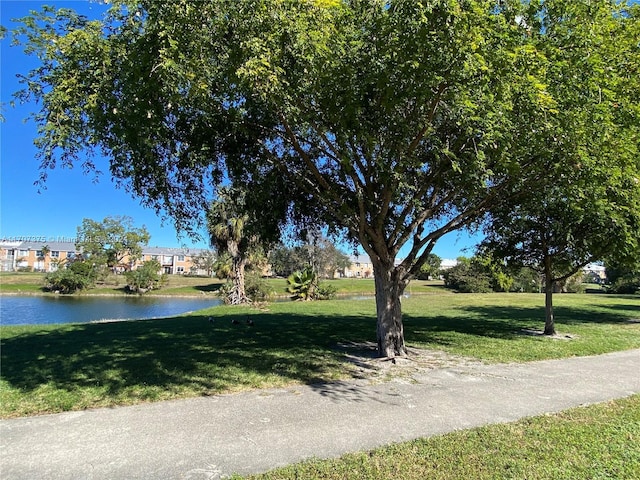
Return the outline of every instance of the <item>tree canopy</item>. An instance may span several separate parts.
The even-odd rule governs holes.
[[[343,271],[350,266],[351,262],[348,256],[334,245],[329,239],[320,234],[316,236],[309,235],[305,241],[290,247],[280,243],[269,251],[269,262],[274,273],[279,276],[286,277],[297,271],[302,271],[309,267],[321,278],[333,278],[337,271]]]
[[[142,247],[148,244],[150,236],[145,227],[135,227],[131,217],[123,216],[108,216],[100,222],[91,219],[85,218],[82,223],[77,229],[77,237],[76,248],[82,252],[83,257],[91,259],[92,263],[113,268],[121,267],[127,271],[142,254]]]
[[[265,199],[276,203],[282,196],[295,201],[297,216],[317,220],[343,232],[362,246],[373,262],[378,316],[378,344],[381,356],[405,355],[400,298],[409,280],[421,269],[438,239],[448,232],[471,225],[518,188],[532,188],[562,163],[558,156],[531,155],[531,147],[546,147],[538,133],[558,112],[555,95],[571,94],[567,75],[583,75],[583,81],[596,86],[604,75],[596,68],[593,75],[584,63],[603,69],[619,88],[603,91],[602,113],[607,115],[636,89],[637,81],[626,84],[638,45],[613,45],[608,33],[637,29],[637,9],[609,0],[590,2],[598,10],[576,9],[570,0],[531,2],[495,0],[438,1],[390,0],[213,1],[196,3],[186,0],[168,2],[117,0],[103,21],[88,21],[69,11],[48,11],[26,18],[17,38],[23,38],[28,50],[41,58],[42,66],[26,75],[21,99],[38,99],[42,109],[34,115],[40,129],[41,170],[78,161],[78,154],[90,148],[109,157],[111,172],[149,205],[166,210],[180,228],[190,228],[195,218],[202,218],[216,184],[226,180],[261,186],[269,178],[287,189],[261,190]],[[559,47],[584,53],[587,46],[593,55],[549,59],[541,45],[557,40]],[[613,50],[618,58],[612,63],[590,63],[589,58],[610,58]],[[626,142],[616,134],[604,147]],[[400,263],[395,261],[401,248],[407,253]],[[624,107],[616,113],[621,119],[630,112]],[[568,88],[550,89],[552,81]],[[569,123],[564,133],[573,133],[574,124]],[[581,20],[595,28],[580,28]],[[615,29],[598,27],[614,22]],[[284,208],[263,210],[286,213]],[[94,168],[89,158],[83,167]]]
[[[545,333],[555,334],[552,303],[554,283],[568,278],[590,262],[614,257],[623,263],[633,261],[640,256],[640,80],[639,20],[624,10],[613,16],[609,2],[557,2],[546,2],[544,12],[534,9],[524,12],[523,22],[531,27],[531,44],[536,50],[551,103],[552,113],[520,130],[527,140],[519,145],[518,153],[524,158],[536,159],[550,171],[532,188],[515,184],[512,201],[493,209],[486,223],[487,237],[483,244],[494,256],[518,267],[530,267],[544,275],[547,295]]]

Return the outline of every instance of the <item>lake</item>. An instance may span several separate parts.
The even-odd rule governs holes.
[[[109,297],[45,296],[0,296],[0,324],[5,325],[23,325],[46,324],[81,323],[104,320],[145,319],[172,316],[218,305],[222,302],[215,298],[200,299],[200,298],[138,296],[124,297]]]

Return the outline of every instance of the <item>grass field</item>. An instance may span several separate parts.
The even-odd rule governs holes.
[[[343,344],[375,342],[375,305],[372,299],[313,302],[277,302],[261,308],[221,306],[169,319],[45,326],[0,327],[2,375],[0,383],[0,417],[12,417],[97,407],[123,405],[301,383],[328,381],[353,375],[353,366],[345,360]],[[640,347],[640,297],[608,295],[556,295],[557,330],[571,339],[559,340],[523,334],[523,329],[540,329],[544,316],[542,294],[489,294],[477,295],[443,294],[439,295],[413,295],[403,301],[406,341],[412,347],[439,350],[492,362],[522,361],[594,354]],[[255,325],[246,325],[249,318]]]
[[[203,294],[215,294],[224,281],[216,278],[196,277],[177,275],[167,275],[167,284],[160,289],[150,292],[149,295],[165,295],[198,296]],[[42,289],[44,273],[13,273],[1,272],[0,277],[0,293],[29,294],[47,294]],[[335,286],[339,295],[369,295],[374,293],[374,279],[345,279],[322,280],[322,282]],[[121,275],[110,275],[104,282],[91,289],[78,293],[81,295],[104,294],[124,295],[125,278]],[[422,281],[414,280],[407,289],[407,293],[446,293],[441,281]],[[264,279],[269,290],[280,296],[286,296],[287,279],[280,278]]]
[[[0,327],[1,350],[0,417],[7,418],[104,406],[114,406],[232,392],[249,389],[350,378],[355,367],[344,359],[344,343],[365,345],[375,340],[375,305],[372,299],[307,302],[280,302],[250,307],[221,306],[169,319],[51,326]],[[251,477],[255,479],[475,479],[640,478],[640,394],[630,398],[508,424],[489,426],[385,447],[374,451],[350,454],[338,459],[309,461]],[[431,349],[491,362],[525,361],[602,353],[640,347],[640,295],[555,295],[558,339],[526,334],[542,328],[544,320],[543,294],[497,294],[465,295],[439,292],[437,285],[423,285],[423,290],[402,300],[406,339],[411,349]],[[177,286],[175,288],[208,288],[209,284]],[[356,283],[351,288],[361,288],[366,283]]]

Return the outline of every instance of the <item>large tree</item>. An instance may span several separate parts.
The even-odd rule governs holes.
[[[106,266],[112,269],[119,267],[129,270],[134,263],[141,258],[143,246],[147,245],[150,239],[150,235],[144,226],[135,228],[132,217],[122,216],[109,216],[101,221],[84,218],[82,224],[77,229],[77,235],[76,248],[86,257],[90,258],[92,263]]]
[[[212,1],[195,3],[188,0],[166,2],[117,0],[104,21],[90,22],[66,11],[29,17],[20,33],[28,48],[42,59],[42,66],[26,75],[23,99],[37,98],[42,108],[35,116],[40,128],[41,170],[78,161],[79,152],[92,148],[109,156],[112,176],[123,181],[150,205],[164,209],[184,229],[205,211],[212,184],[221,181],[226,168],[229,179],[260,183],[263,175],[276,172],[298,190],[280,193],[296,199],[299,211],[344,232],[363,247],[375,266],[378,352],[389,357],[405,354],[400,297],[408,283],[428,259],[434,245],[443,235],[477,221],[510,190],[514,179],[524,186],[541,178],[536,159],[514,155],[521,140],[516,129],[526,123],[513,113],[526,110],[534,127],[554,110],[529,31],[532,26],[522,21],[522,2],[498,0],[435,1],[391,0]],[[547,2],[524,4],[543,11],[552,3],[566,7],[570,2]],[[601,0],[615,16],[622,6]],[[609,47],[609,39],[599,38],[592,48]],[[619,75],[619,64],[611,66],[611,76]],[[401,249],[407,252],[403,260],[395,262]],[[623,29],[626,17],[617,15]],[[83,166],[94,168],[89,158]]]

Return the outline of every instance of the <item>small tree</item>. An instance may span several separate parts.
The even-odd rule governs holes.
[[[211,244],[217,250],[220,261],[225,253],[229,256],[232,264],[230,274],[233,286],[228,293],[228,303],[235,305],[251,302],[245,291],[245,269],[250,249],[256,245],[259,239],[251,231],[250,217],[244,208],[244,193],[240,190],[229,188],[221,188],[218,192],[218,199],[212,203],[207,213],[207,221]]]
[[[330,240],[321,236],[316,240],[312,239],[308,239],[303,243],[290,247],[280,244],[269,253],[269,260],[276,275],[286,277],[290,276],[293,272],[303,270],[308,266],[319,273],[319,276],[326,278],[332,278],[336,271],[342,271],[350,266],[351,263],[348,256],[337,248]]]
[[[417,276],[418,279],[423,280],[429,280],[439,274],[441,266],[441,259],[438,255],[431,253],[428,258],[424,264],[420,269],[420,271]]]
[[[47,271],[46,264],[47,257],[49,256],[51,250],[50,249],[48,245],[43,245],[39,251],[39,253],[38,260],[42,262],[42,270],[46,272]]]
[[[513,268],[528,267],[542,275],[545,294],[545,335],[556,334],[553,306],[553,293],[562,290],[563,285],[589,263],[603,258],[630,255],[637,247],[639,231],[633,226],[640,224],[640,213],[634,208],[627,208],[621,200],[603,202],[601,195],[612,197],[621,195],[627,198],[640,197],[640,191],[618,189],[608,178],[609,172],[601,171],[601,177],[591,175],[581,179],[572,176],[572,185],[550,186],[539,192],[530,192],[516,208],[506,207],[502,210],[495,210],[487,224],[487,236],[481,248],[496,258],[503,259]],[[613,177],[620,179],[621,175]]]
[[[217,261],[217,255],[212,251],[204,251],[193,257],[192,262],[193,260],[194,267],[199,270],[203,270],[207,272],[207,276],[212,277],[215,270],[215,266]]]
[[[522,24],[528,26],[529,46],[537,53],[531,60],[544,66],[538,79],[541,91],[549,100],[547,113],[532,109],[519,99],[516,103],[522,128],[517,129],[520,140],[511,152],[538,171],[539,180],[534,188],[517,182],[505,195],[508,201],[493,208],[486,224],[487,238],[483,245],[498,259],[505,259],[510,266],[533,268],[543,276],[545,293],[545,334],[552,335],[556,333],[553,306],[553,291],[589,263],[609,257],[628,258],[638,254],[640,241],[639,116],[638,40],[640,33],[640,8],[621,2],[608,1],[578,2],[567,0],[531,2],[523,11]]]

